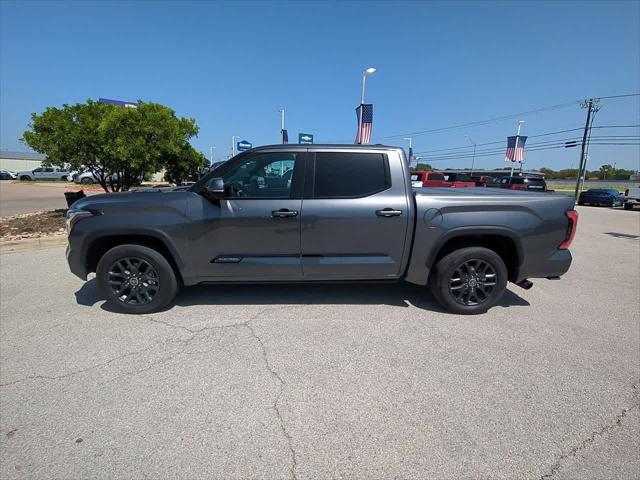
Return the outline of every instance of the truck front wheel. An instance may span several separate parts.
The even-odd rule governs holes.
[[[451,252],[442,258],[437,264],[429,282],[432,293],[438,302],[449,312],[468,315],[483,313],[496,304],[506,289],[508,274],[505,264],[501,257],[492,250],[481,247],[468,247]]]
[[[140,245],[128,244],[114,247],[104,254],[97,265],[96,278],[100,290],[106,298],[107,302],[113,309],[123,313],[146,313],[159,310],[169,305],[176,296],[178,289],[178,282],[175,273],[166,258],[156,250]]]

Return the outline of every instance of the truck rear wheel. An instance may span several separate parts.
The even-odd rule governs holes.
[[[481,247],[470,247],[460,249],[448,254],[438,262],[430,279],[430,288],[437,301],[449,312],[468,315],[483,313],[496,304],[506,289],[508,274],[507,269],[501,257],[492,250]]]
[[[178,289],[178,282],[175,273],[166,258],[155,250],[140,245],[128,244],[114,247],[104,254],[97,265],[96,276],[99,288],[112,308],[123,313],[146,313],[162,309],[170,304],[176,296]]]

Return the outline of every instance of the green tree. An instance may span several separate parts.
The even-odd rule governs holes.
[[[196,151],[191,145],[187,144],[179,154],[169,154],[164,158],[162,162],[165,166],[165,173],[164,177],[165,181],[179,185],[183,184],[185,181],[193,179],[201,172],[209,162],[205,156],[200,152]]]
[[[46,164],[70,168],[74,170],[86,168],[95,176],[105,192],[127,190],[140,178],[172,166],[169,162],[187,149],[189,139],[197,135],[198,129],[194,119],[178,118],[172,109],[156,103],[139,103],[138,108],[127,108],[95,102],[89,99],[85,104],[65,105],[61,108],[49,107],[41,114],[32,114],[29,129],[23,133],[22,141],[35,150],[47,156]]]
[[[433,168],[431,164],[425,163],[417,163],[416,166],[411,168],[410,170],[417,171],[433,171]]]

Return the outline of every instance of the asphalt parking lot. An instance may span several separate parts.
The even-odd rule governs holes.
[[[527,292],[512,285],[500,305],[483,316],[465,317],[443,313],[422,289],[408,285],[194,287],[184,290],[171,310],[153,315],[125,316],[104,310],[93,280],[85,284],[68,272],[62,247],[0,255],[1,279],[0,354],[0,478],[215,478],[234,479],[319,478],[625,479],[640,478],[640,212],[583,207],[574,248],[574,267],[561,281],[534,280],[535,287]]]
[[[45,183],[27,182],[0,181],[0,217],[39,211],[67,208],[66,200],[64,196],[65,188],[71,184],[64,182],[49,182]],[[93,192],[87,190],[86,194],[101,193],[100,191]]]

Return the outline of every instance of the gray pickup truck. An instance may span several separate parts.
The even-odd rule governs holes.
[[[278,145],[261,147],[241,153],[187,189],[164,189],[92,196],[75,202],[67,213],[68,240],[67,257],[71,272],[85,280],[90,272],[96,272],[97,284],[113,308],[126,313],[144,313],[165,308],[172,302],[181,285],[241,282],[333,282],[402,281],[427,286],[445,309],[460,314],[483,313],[498,301],[509,281],[530,289],[529,277],[557,279],[569,269],[572,257],[568,249],[575,233],[577,218],[572,198],[553,194],[482,188],[413,188],[403,149],[397,147],[338,145]]]

